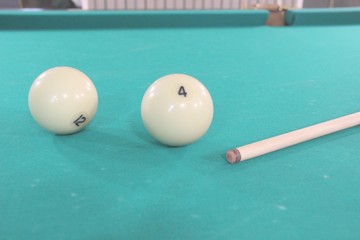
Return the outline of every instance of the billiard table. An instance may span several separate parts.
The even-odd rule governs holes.
[[[265,26],[269,12],[261,10],[227,11],[122,12],[40,11],[35,12],[15,11],[0,11],[0,123],[2,127],[0,142],[0,240],[25,239],[87,239],[294,239],[360,239],[360,128],[356,127],[233,165],[226,162],[225,154],[228,149],[359,111],[360,107],[360,9],[311,9],[307,10],[290,10],[285,13],[285,27]],[[182,73],[196,77],[209,89],[214,103],[214,117],[210,130],[198,141],[185,147],[168,147],[160,144],[147,133],[141,120],[140,107],[143,94],[151,83],[160,77],[172,73]],[[99,105],[96,117],[83,131],[72,135],[54,135],[39,127],[32,118],[28,108],[28,92],[33,81],[41,72],[56,66],[70,66],[85,72],[95,84],[99,97]]]

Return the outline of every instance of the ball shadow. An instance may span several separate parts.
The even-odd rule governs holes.
[[[134,113],[130,115],[128,120],[130,129],[134,135],[145,142],[154,146],[156,146],[169,147],[160,143],[156,140],[148,133],[141,120],[141,116],[139,116],[139,114],[136,114]],[[137,119],[137,121],[134,121],[134,119]]]
[[[171,164],[168,156],[167,149],[155,144],[150,145],[145,142],[135,139],[124,130],[120,133],[118,130],[114,131],[98,131],[86,129],[83,132],[69,136],[54,136],[54,143],[60,153],[68,160],[72,163],[77,165],[83,170],[91,173],[96,177],[104,179],[111,182],[120,183],[127,185],[139,186],[147,175],[159,174],[157,169],[162,169]]]

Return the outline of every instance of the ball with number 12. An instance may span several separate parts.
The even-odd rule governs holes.
[[[80,131],[92,120],[96,113],[98,104],[98,97],[96,89],[90,78],[82,72],[74,68],[63,66],[49,69],[38,76],[33,83],[29,92],[28,100],[30,111],[33,117],[38,124],[49,131],[58,134],[72,134]]]
[[[141,115],[145,127],[153,137],[163,144],[171,146],[182,146],[187,145],[196,141],[206,133],[211,124],[213,116],[213,104],[211,96],[206,87],[199,81],[193,77],[182,74],[173,74],[162,77],[157,80],[148,88],[143,97],[141,107]]]

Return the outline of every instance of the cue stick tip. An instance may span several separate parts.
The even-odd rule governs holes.
[[[227,151],[226,156],[227,161],[231,164],[234,164],[241,161],[241,155],[239,150],[237,149],[234,149]]]

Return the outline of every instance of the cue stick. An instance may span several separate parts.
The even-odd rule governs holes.
[[[243,161],[278,150],[300,143],[307,141],[329,134],[342,130],[360,125],[360,112],[351,114],[328,121],[314,125],[280,135],[260,141],[256,142],[243,146],[227,151],[226,157],[228,162],[232,164]]]

